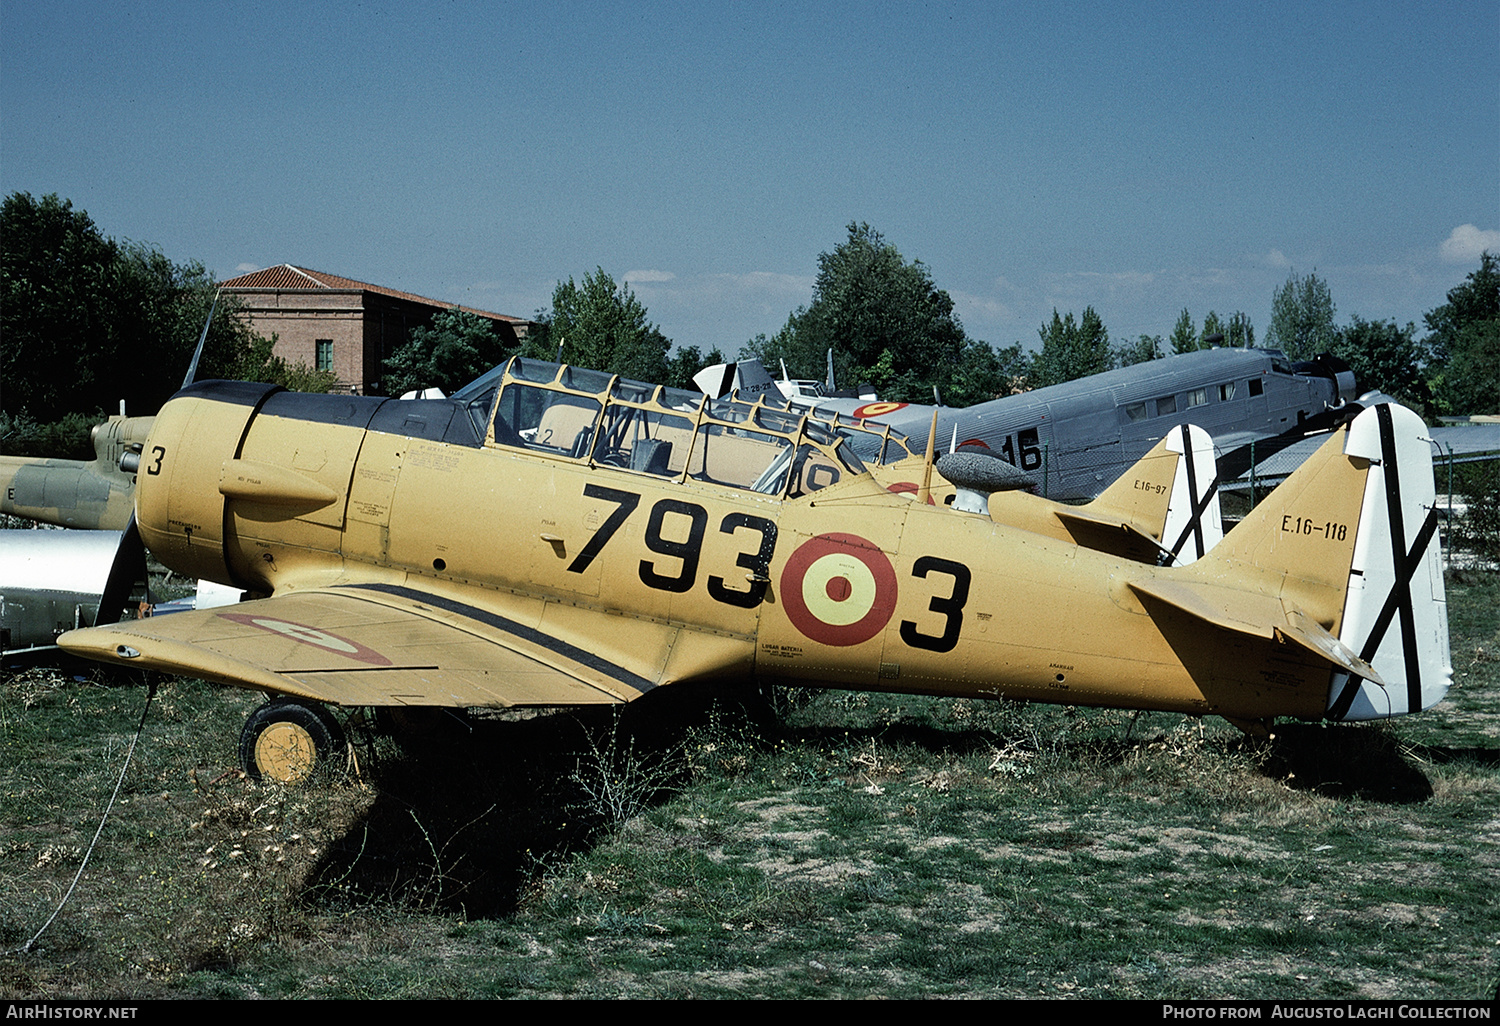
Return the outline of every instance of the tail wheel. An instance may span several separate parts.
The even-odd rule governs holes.
[[[268,779],[287,785],[296,785],[305,782],[321,763],[327,760],[343,743],[343,732],[334,716],[326,707],[285,700],[271,702],[259,708],[248,717],[240,737],[240,762],[247,775],[256,780]]]

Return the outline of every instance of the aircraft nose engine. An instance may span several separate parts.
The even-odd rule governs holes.
[[[1325,378],[1333,384],[1333,394],[1329,405],[1337,405],[1358,398],[1355,375],[1345,361],[1329,353],[1317,354],[1313,360],[1295,364],[1293,369],[1298,373]]]
[[[230,581],[225,554],[225,497],[220,487],[223,466],[235,458],[250,420],[267,396],[281,388],[261,383],[210,381],[194,384],[180,392],[162,408],[143,447],[137,477],[136,512],[141,538],[158,559],[181,574],[223,582]]]

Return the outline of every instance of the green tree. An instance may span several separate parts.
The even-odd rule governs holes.
[[[966,338],[951,371],[939,386],[940,395],[945,405],[956,407],[968,406],[1024,390],[1030,363],[1029,357],[1019,342],[998,350],[982,340]]]
[[[1355,314],[1349,325],[1341,330],[1337,341],[1329,351],[1347,363],[1355,376],[1357,388],[1362,392],[1378,390],[1419,408],[1426,407],[1432,398],[1420,374],[1424,348],[1416,341],[1416,324],[1408,323],[1403,329],[1393,321],[1367,321]]]
[[[1271,321],[1266,334],[1266,342],[1269,347],[1281,349],[1294,360],[1308,359],[1319,353],[1331,351],[1338,339],[1338,330],[1335,324],[1335,305],[1328,285],[1314,273],[1302,277],[1293,271],[1284,285],[1276,289],[1273,298]]]
[[[85,211],[73,209],[71,202],[51,193],[38,201],[25,192],[9,195],[0,206],[0,333],[5,343],[0,348],[0,402],[11,412],[26,410],[38,421],[52,421],[71,410],[101,410],[111,405],[105,386],[119,369],[118,361],[106,358],[111,305],[108,298],[119,248],[102,234]]]
[[[408,391],[436,387],[450,393],[496,366],[512,354],[489,319],[455,306],[435,314],[429,323],[413,330],[405,343],[383,362],[382,391],[389,395],[398,396]]]
[[[1432,387],[1440,410],[1454,414],[1500,412],[1500,261],[1487,250],[1482,254],[1480,267],[1446,295],[1448,302],[1427,313],[1424,319],[1429,332],[1425,341],[1431,353],[1433,370]]]
[[[692,377],[705,367],[728,362],[728,358],[716,347],[712,348],[705,357],[697,346],[683,346],[678,348],[669,361],[667,375],[662,383],[671,387],[692,390],[696,388]]]
[[[798,329],[801,320],[806,314],[806,307],[800,307],[790,315],[783,327],[770,337],[761,332],[743,346],[739,354],[741,358],[754,357],[759,358],[766,369],[774,377],[779,374],[782,363],[787,363],[789,375],[797,376],[797,371],[810,370],[814,366],[811,353],[805,353],[799,348]],[[820,372],[817,377],[820,381],[824,375]]]
[[[1162,358],[1165,354],[1164,342],[1161,336],[1141,334],[1136,341],[1123,343],[1117,352],[1117,363],[1121,368]]]
[[[227,371],[220,374],[200,374],[199,377],[221,376],[234,380],[256,381],[281,385],[291,391],[327,393],[337,382],[337,376],[331,371],[314,369],[301,362],[291,363],[273,353],[278,339],[277,335],[266,337],[247,332],[249,340]]]
[[[1038,330],[1042,345],[1033,362],[1030,382],[1035,388],[1056,384],[1113,369],[1114,355],[1110,346],[1108,332],[1094,308],[1089,305],[1076,323],[1071,311],[1061,318],[1055,309],[1050,324],[1045,324]]]
[[[1246,348],[1253,347],[1255,343],[1255,336],[1253,324],[1248,316],[1242,312],[1237,311],[1231,318],[1227,327],[1227,345],[1234,347]]]
[[[851,383],[866,381],[874,384],[882,397],[897,401],[929,401],[935,385],[946,399],[1002,386],[999,377],[985,377],[1005,362],[985,342],[971,344],[954,310],[954,303],[947,292],[936,287],[928,267],[920,260],[909,262],[869,224],[850,222],[846,240],[832,251],[820,254],[811,304],[794,312],[775,337],[758,336],[745,346],[746,354],[757,356],[775,373],[784,358],[791,376],[822,379],[827,351],[833,349],[836,380]]]
[[[1227,336],[1226,326],[1214,310],[1210,310],[1204,320],[1198,343],[1198,349],[1206,349],[1223,345]]]
[[[151,246],[106,238],[89,216],[53,194],[38,200],[26,193],[14,193],[0,204],[0,382],[2,407],[46,424],[73,412],[94,416],[116,410],[123,399],[130,414],[152,414],[180,385],[216,296],[217,284],[200,263],[175,264]],[[197,377],[240,377],[248,367],[277,370],[269,359],[251,360],[257,337],[237,314],[233,297],[222,297],[210,327]],[[281,362],[279,368],[291,381],[293,368]]]
[[[1179,354],[1194,351],[1198,348],[1198,333],[1193,318],[1185,307],[1180,314],[1170,337],[1173,354]]]
[[[550,309],[538,313],[541,329],[532,333],[527,352],[550,359],[556,358],[559,345],[563,362],[652,383],[663,383],[668,375],[668,354],[672,342],[647,320],[647,311],[625,282],[618,284],[600,267],[576,284],[570,276],[567,282],[557,282]]]
[[[208,331],[195,378],[222,378],[271,381],[280,385],[292,381],[290,365],[254,359],[257,343],[261,341],[240,313],[238,297],[220,295],[213,277],[200,262],[175,263],[154,248],[128,240],[118,243],[119,256],[114,266],[110,346],[121,365],[115,385],[121,395],[133,397],[132,409],[139,413],[157,409],[180,386],[206,322]],[[271,371],[280,371],[285,381],[272,379]],[[333,378],[330,374],[320,392],[332,386]]]

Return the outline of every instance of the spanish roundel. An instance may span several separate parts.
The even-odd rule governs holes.
[[[217,614],[220,618],[288,638],[296,642],[372,665],[381,666],[391,666],[391,660],[357,641],[304,624],[271,617],[224,612]]]
[[[852,416],[858,419],[881,417],[906,408],[909,404],[902,402],[878,401],[865,404],[857,408],[852,412]]]
[[[799,632],[813,641],[832,646],[851,646],[866,641],[881,633],[894,611],[897,598],[897,579],[889,560],[876,544],[853,534],[830,533],[816,536],[796,548],[782,571],[780,593],[789,619]]]

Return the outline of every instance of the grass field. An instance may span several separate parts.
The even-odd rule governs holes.
[[[119,799],[76,893],[28,953],[17,952],[55,910],[89,845],[146,702],[145,679],[83,670],[83,679],[48,671],[0,674],[0,949],[0,995],[7,997],[679,997],[1490,998],[1500,973],[1500,582],[1493,572],[1449,579],[1455,689],[1435,711],[1374,726],[1283,725],[1269,742],[1248,739],[1220,720],[816,691],[745,695],[665,689],[614,715],[441,719],[401,744],[352,725],[351,760],[299,791],[254,785],[236,772],[238,729],[259,696],[162,676]]]

